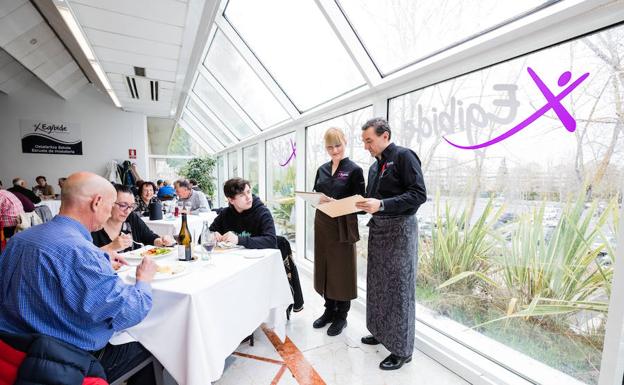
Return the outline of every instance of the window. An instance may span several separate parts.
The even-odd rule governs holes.
[[[363,78],[319,9],[313,0],[290,1],[284,0],[255,1],[251,0],[229,0],[225,13],[226,17],[296,106],[301,110],[306,110],[363,85]]]
[[[267,203],[272,213],[275,223],[277,235],[281,235],[287,238],[291,243],[295,242],[295,195],[296,169],[295,160],[296,152],[295,133],[294,132],[266,141],[266,167]]]
[[[258,148],[258,144],[243,148],[243,175],[244,179],[249,180],[251,184],[252,193],[257,195],[259,192],[259,179]]]
[[[225,157],[226,156],[222,155],[217,158],[217,176],[218,184],[217,188],[218,194],[218,200],[221,207],[227,207],[227,203],[228,204],[223,192],[223,185],[227,179],[226,174]]]
[[[219,117],[224,125],[240,140],[247,138],[253,133],[252,129],[247,125],[234,109],[215,89],[201,73],[197,79],[193,91],[202,102],[206,104],[215,115]]]
[[[228,166],[227,180],[236,177],[240,177],[239,171],[238,168],[238,155],[237,151],[232,151],[227,154]]]
[[[474,0],[447,0],[440,2],[409,0],[337,0],[353,28],[382,74],[386,75],[424,58],[518,18],[551,1],[535,0],[518,1]]]
[[[196,119],[208,130],[214,135],[221,144],[225,146],[229,146],[233,144],[234,140],[210,117],[204,106],[202,106],[197,102],[191,98],[188,103],[186,108],[193,116]]]
[[[204,64],[209,71],[259,127],[263,129],[284,121],[289,118],[286,112],[256,74],[226,38],[221,31],[217,31],[205,59]]]
[[[346,156],[363,168],[365,180],[367,179],[369,167],[374,161],[369,152],[364,149],[361,139],[361,126],[373,116],[373,107],[369,106],[323,122],[307,127],[306,132],[306,191],[312,191],[317,170],[321,165],[331,160],[325,151],[324,138],[325,131],[331,127],[341,128],[345,134],[347,142],[346,149]],[[358,284],[365,288],[366,276],[366,264],[368,233],[368,229],[366,225],[371,215],[358,215],[360,240],[357,244],[358,259],[357,263],[358,271]],[[310,260],[314,260],[314,223],[315,209],[306,203],[306,222],[305,257]]]
[[[430,311],[416,312],[419,319],[444,332],[452,334],[460,341],[472,341],[473,348],[529,377],[539,376],[539,370],[516,367],[529,357],[588,384],[596,384],[598,380],[613,270],[617,218],[623,192],[620,181],[624,179],[624,140],[617,111],[623,111],[620,76],[624,69],[614,58],[624,56],[624,27],[619,26],[391,99],[389,103],[389,116],[395,142],[415,150],[420,157],[430,200],[418,212],[420,236],[417,300]],[[497,142],[496,138],[517,126],[549,102],[536,83],[535,75],[557,96],[570,86],[573,90],[562,99],[559,115],[547,106],[544,113],[516,134]],[[475,150],[458,149],[442,138],[457,145],[474,146],[491,141],[497,143]],[[484,335],[507,346],[493,349],[491,344],[476,344]],[[568,132],[572,122],[562,118],[567,112],[576,123],[575,132]],[[576,85],[585,72],[590,76]],[[514,360],[519,354],[527,355],[522,359]]]

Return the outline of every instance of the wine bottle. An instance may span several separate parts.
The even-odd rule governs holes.
[[[191,248],[192,242],[191,234],[188,227],[187,218],[187,214],[182,212],[182,220],[181,229],[179,233],[178,240],[178,259],[182,261],[192,261],[192,252]]]

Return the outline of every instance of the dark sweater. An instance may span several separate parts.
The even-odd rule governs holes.
[[[257,196],[253,196],[253,202],[251,208],[240,213],[231,205],[221,211],[210,226],[210,231],[216,231],[222,234],[231,231],[237,234],[238,238],[238,244],[250,249],[277,248],[276,233],[273,219],[269,210]]]
[[[132,237],[134,241],[142,243],[146,245],[154,245],[154,242],[159,236],[153,232],[135,212],[131,212],[126,221],[129,225],[132,232]],[[94,245],[98,247],[102,247],[107,245],[112,242],[112,241],[104,229],[91,233]],[[133,243],[134,244],[130,247],[122,251],[124,252],[140,248],[141,246]]]
[[[19,192],[15,191],[11,191],[11,193],[17,197],[20,202],[21,202],[25,212],[28,213],[32,212],[35,210],[35,206],[31,200],[27,197]]]
[[[14,185],[14,186],[8,189],[8,191],[13,192],[18,192],[22,194],[28,198],[33,204],[37,204],[41,202],[41,198],[40,198],[32,191],[21,186],[18,186]]]

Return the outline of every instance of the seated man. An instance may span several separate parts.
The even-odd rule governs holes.
[[[224,241],[243,246],[250,249],[277,248],[277,241],[274,223],[271,213],[258,197],[251,195],[250,182],[241,178],[233,178],[224,183],[224,193],[228,200],[229,206],[221,211],[210,226],[210,231],[216,232],[216,242]]]
[[[137,342],[115,346],[107,344],[113,333],[133,326],[145,318],[152,305],[151,282],[156,271],[156,264],[149,258],[144,258],[136,273],[136,285],[126,285],[114,271],[108,254],[93,245],[90,232],[100,229],[109,216],[117,195],[115,189],[103,178],[91,173],[79,172],[69,176],[64,186],[60,214],[48,222],[20,233],[10,239],[0,259],[0,331],[13,334],[28,333],[44,334],[83,350],[92,352],[99,359],[107,374],[110,383],[150,356],[148,352]],[[128,384],[141,380],[153,381],[153,372],[150,368],[136,374]]]
[[[37,185],[32,189],[35,194],[43,199],[54,199],[55,195],[53,186],[49,185],[46,180],[45,176],[37,176],[36,181]]]
[[[17,192],[27,197],[33,204],[37,204],[41,202],[41,198],[38,197],[34,192],[27,188],[26,180],[18,177],[13,179],[12,183],[13,187],[9,188],[8,191],[13,192]]]
[[[164,181],[162,186],[158,189],[157,197],[162,200],[169,200],[174,198],[175,196],[175,191],[174,187],[170,185],[169,181]]]
[[[196,214],[202,212],[206,212],[210,211],[208,202],[203,192],[193,190],[191,185],[188,180],[179,180],[175,182],[176,190],[175,190],[178,197],[178,202],[181,202],[185,207],[186,211],[192,214]]]
[[[12,193],[6,190],[0,189],[0,223],[4,229],[4,235],[6,239],[12,236],[18,223],[20,214],[24,213],[23,205],[17,197]]]

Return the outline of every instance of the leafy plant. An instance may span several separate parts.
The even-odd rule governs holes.
[[[195,179],[198,183],[199,188],[210,198],[214,200],[215,192],[216,191],[215,178],[212,176],[217,163],[216,159],[209,156],[202,157],[191,158],[185,165],[180,168],[179,173],[181,175],[188,179]]]
[[[502,212],[502,206],[498,211],[494,211],[492,198],[489,200],[480,216],[472,223],[467,205],[460,211],[452,212],[448,202],[444,204],[444,212],[440,213],[441,204],[437,195],[435,204],[436,210],[436,219],[435,226],[432,230],[431,245],[424,247],[420,262],[421,278],[433,284],[439,284],[438,289],[462,282],[466,289],[472,289],[477,281],[492,281],[488,276],[490,266],[488,255],[492,253],[496,245],[495,239],[489,235],[495,223]]]
[[[508,299],[507,316],[492,320],[487,323],[513,317],[536,317],[564,315],[585,310],[603,313],[607,313],[613,268],[601,265],[598,256],[605,247],[612,251],[608,242],[594,246],[602,234],[602,230],[613,211],[617,211],[617,202],[614,198],[604,211],[594,219],[598,202],[594,202],[585,209],[584,195],[580,194],[574,202],[568,202],[563,211],[560,219],[548,238],[544,232],[543,218],[544,205],[521,218],[516,229],[512,233],[511,245],[505,245],[505,249],[499,262],[501,280]],[[599,300],[601,296],[608,299]]]

